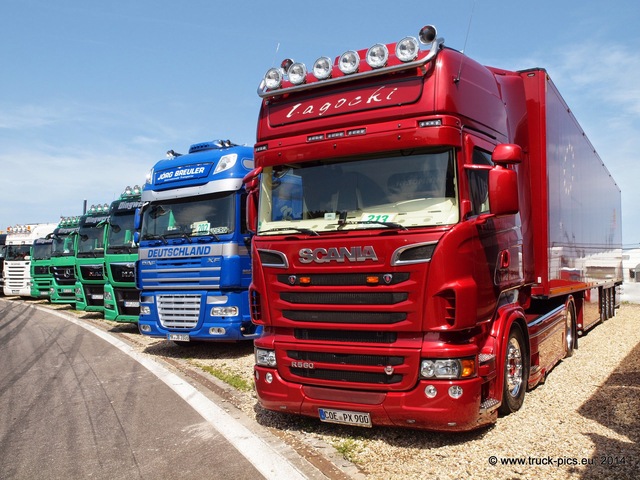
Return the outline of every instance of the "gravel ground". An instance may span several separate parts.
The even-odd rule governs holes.
[[[559,363],[548,376],[546,383],[527,393],[523,408],[516,413],[499,419],[496,425],[475,432],[448,434],[393,428],[364,429],[325,424],[313,419],[289,416],[264,410],[259,406],[252,388],[253,348],[246,344],[222,344],[179,347],[170,342],[140,336],[135,326],[114,324],[80,312],[75,313],[91,322],[128,339],[141,351],[158,359],[166,359],[209,376],[211,368],[225,372],[238,387],[232,388],[210,375],[212,382],[228,391],[229,399],[248,416],[301,450],[329,458],[343,473],[327,475],[331,478],[384,479],[454,479],[463,478],[486,479],[637,479],[640,465],[640,305],[623,304],[616,317],[594,328],[579,341],[579,348],[572,357]]]

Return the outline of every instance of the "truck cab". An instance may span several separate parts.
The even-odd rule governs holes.
[[[4,267],[3,272],[4,284],[3,289],[5,295],[17,295],[27,297],[31,296],[32,279],[31,274],[31,249],[33,244],[36,239],[47,236],[54,230],[56,224],[50,224],[43,223],[39,224],[23,224],[8,228],[6,240],[6,247]]]
[[[31,275],[32,279],[31,296],[35,298],[49,298],[52,281],[52,275],[50,270],[53,245],[53,240],[50,234],[48,237],[36,239],[33,244],[31,250]]]
[[[80,217],[77,234],[75,236],[75,273],[76,277],[75,290],[75,301],[77,310],[93,312],[104,312],[104,285],[105,281],[104,272],[104,232],[108,219],[109,204],[98,205],[92,205],[88,212]]]
[[[247,292],[251,277],[251,261],[249,253],[251,238],[246,226],[245,215],[246,195],[242,178],[253,169],[252,148],[221,140],[192,145],[187,154],[181,155],[170,150],[167,159],[159,161],[152,169],[142,192],[142,206],[138,217],[139,239],[139,258],[136,271],[140,300],[139,330],[142,334],[171,340],[182,345],[195,341],[228,341],[251,340],[258,336],[261,329],[251,322]]]
[[[54,304],[66,304],[75,305],[75,285],[76,281],[75,268],[75,244],[79,221],[79,216],[72,216],[68,217],[62,217],[52,236],[53,244],[51,258],[51,267],[52,283],[49,297],[49,301]]]
[[[109,217],[105,232],[105,273],[106,281],[104,285],[104,319],[118,322],[137,323],[139,314],[139,294],[135,282],[135,265],[138,258],[138,247],[134,240],[134,219],[136,210],[141,207],[141,188],[137,184],[132,188],[128,186],[118,199],[111,203],[109,211]]]

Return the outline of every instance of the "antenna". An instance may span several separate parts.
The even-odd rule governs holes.
[[[454,79],[454,83],[458,83],[460,80],[462,68],[465,56],[466,48],[467,43],[471,26],[476,1],[473,0],[466,34],[464,43],[463,48],[461,52],[463,55],[461,59],[460,65],[457,77]]]
[[[274,65],[276,61],[276,57],[279,51],[280,46],[280,42],[278,42],[274,53],[274,58],[272,62],[272,65]]]

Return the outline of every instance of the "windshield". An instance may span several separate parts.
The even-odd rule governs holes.
[[[6,250],[5,261],[25,261],[30,254],[31,245],[7,245]]]
[[[235,192],[226,192],[217,194],[165,201],[154,203],[144,210],[141,234],[141,240],[158,239],[165,239],[175,237],[217,236],[232,233],[235,227],[234,217],[235,213]]]
[[[355,228],[403,228],[425,226],[449,225],[458,222],[457,182],[453,150],[441,150],[434,152],[424,152],[384,157],[368,158],[346,162],[314,162],[264,168],[261,179],[259,221],[258,234],[276,234],[287,230],[316,232]]]
[[[104,233],[103,235],[104,224],[98,225],[94,223],[79,227],[78,234],[78,243],[77,252],[78,254],[85,253],[104,253]]]
[[[45,260],[51,258],[52,246],[53,244],[50,242],[46,243],[34,243],[33,247],[32,256],[32,260]]]
[[[75,255],[74,236],[68,233],[66,234],[58,234],[54,235],[53,240],[53,244],[52,257],[71,256]]]
[[[117,250],[128,249],[134,247],[133,235],[135,210],[131,210],[120,214],[111,215],[108,233],[108,250],[111,251],[112,249]]]

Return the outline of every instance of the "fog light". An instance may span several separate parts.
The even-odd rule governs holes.
[[[147,333],[151,332],[151,327],[150,325],[146,325],[141,324],[139,327],[140,331],[143,332]]]
[[[425,395],[429,398],[434,398],[437,394],[437,390],[435,386],[433,385],[428,385],[425,389]]]
[[[460,398],[462,396],[463,392],[463,391],[462,387],[455,385],[454,385],[449,388],[448,392],[451,398],[456,399]]]
[[[273,375],[270,373],[266,373],[265,378],[266,383],[271,384],[273,381]]]
[[[209,330],[209,334],[212,335],[223,335],[226,333],[226,329],[222,327],[211,327]]]

